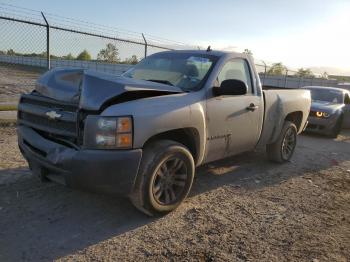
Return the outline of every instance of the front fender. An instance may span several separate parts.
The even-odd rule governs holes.
[[[199,92],[195,92],[193,93],[184,93],[168,95],[163,96],[146,98],[113,105],[104,110],[101,115],[104,116],[117,116],[130,115],[133,117],[134,125],[134,148],[143,148],[144,144],[152,137],[158,134],[177,129],[186,128],[192,128],[196,129],[199,137],[198,163],[202,162],[204,154],[206,133],[204,104]]]

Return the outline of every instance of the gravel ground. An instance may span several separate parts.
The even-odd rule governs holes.
[[[76,191],[51,183],[40,183],[28,170],[27,165],[17,150],[15,129],[10,127],[0,127],[1,136],[0,141],[1,150],[0,159],[0,261],[49,261],[53,260],[72,261],[145,261],[315,261],[350,261],[350,131],[346,131],[336,140],[316,136],[304,135],[300,136],[298,146],[292,162],[282,165],[269,163],[263,151],[252,152],[204,166],[197,170],[197,175],[191,195],[177,210],[161,218],[150,218],[137,211],[126,199],[116,196],[106,196]]]
[[[28,67],[19,65],[9,64],[0,63],[0,104],[10,104],[17,103],[20,94],[29,92],[34,89],[36,81],[39,75],[43,73],[43,69],[33,69],[33,67]]]

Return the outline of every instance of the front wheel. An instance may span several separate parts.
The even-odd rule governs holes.
[[[183,145],[176,142],[165,140],[157,141],[147,146],[144,150],[143,156],[133,191],[130,196],[132,203],[140,210],[149,215],[156,215],[168,213],[178,207],[187,196],[191,188],[194,176],[195,168],[193,157],[187,148]]]
[[[297,128],[294,123],[293,123],[289,121],[285,121],[280,134],[276,142],[272,144],[267,145],[266,148],[267,154],[269,159],[275,162],[281,163],[286,162],[290,160],[294,152],[296,146],[297,140]]]

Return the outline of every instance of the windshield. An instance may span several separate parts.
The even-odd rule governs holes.
[[[334,103],[339,103],[339,104],[343,103],[343,95],[341,91],[325,89],[317,89],[314,88],[310,89],[311,93],[311,97],[313,101],[324,101]]]
[[[123,74],[122,76],[136,79],[157,82],[178,87],[185,91],[191,91],[199,89],[203,83],[203,81],[213,66],[216,61],[217,57],[208,55],[183,53],[173,53],[162,53],[153,55],[145,59]]]

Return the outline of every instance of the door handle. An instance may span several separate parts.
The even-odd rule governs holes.
[[[247,108],[246,106],[246,110],[250,111],[254,111],[259,108],[257,107],[259,106],[257,106],[253,103],[251,103]]]

